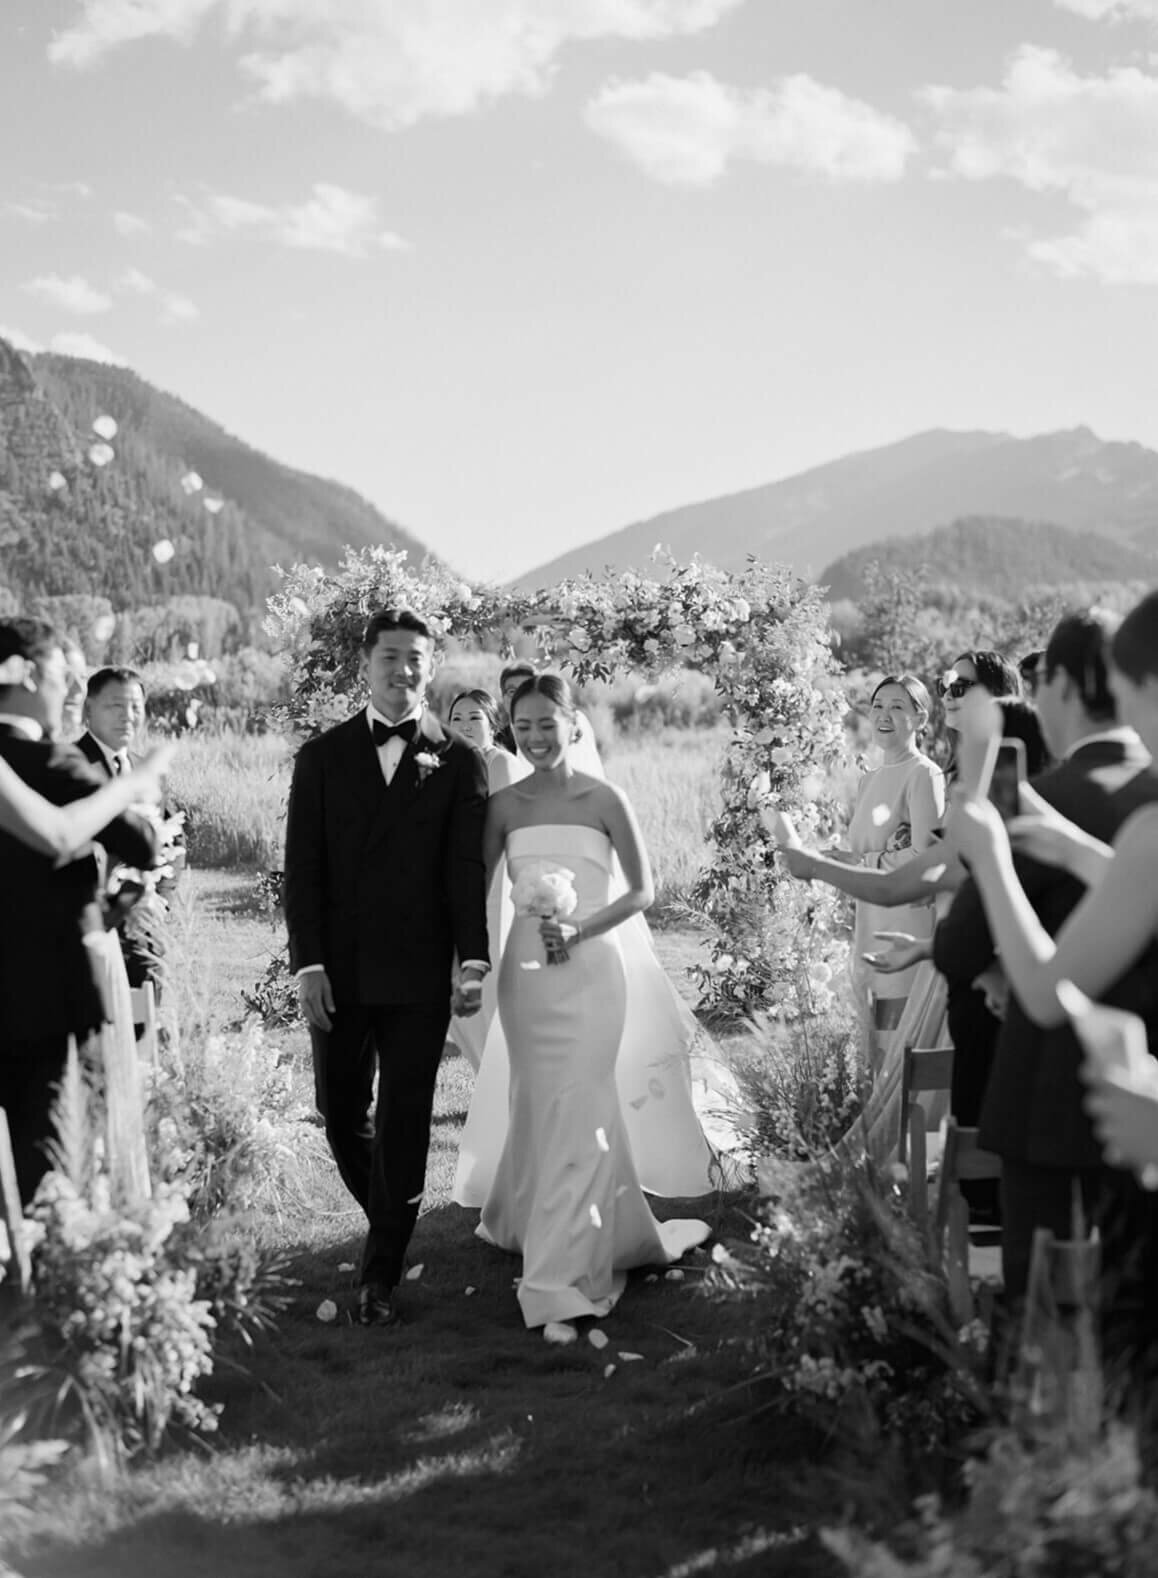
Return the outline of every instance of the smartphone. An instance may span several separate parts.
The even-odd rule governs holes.
[[[1021,740],[1006,738],[1001,740],[996,755],[987,795],[997,808],[1004,821],[1009,821],[1020,813],[1020,785],[1026,780],[1026,757],[1025,746]]]

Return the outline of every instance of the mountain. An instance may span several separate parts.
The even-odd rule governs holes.
[[[0,578],[18,598],[81,592],[107,596],[118,609],[187,593],[221,597],[248,609],[258,605],[274,583],[270,566],[298,559],[336,565],[345,547],[391,542],[421,562],[427,549],[347,487],[278,463],[233,436],[207,417],[126,369],[51,354],[26,358],[0,339]],[[116,422],[111,459],[104,455],[92,423],[102,415]],[[159,564],[152,549],[164,540],[174,545],[173,557]]]
[[[646,569],[656,543],[664,545],[682,563],[697,553],[725,569],[741,569],[749,556],[789,565],[808,577],[841,556],[883,538],[914,535],[963,517],[1004,517],[1047,522],[1110,536],[1144,551],[1158,551],[1158,454],[1136,443],[1103,442],[1087,427],[1025,439],[994,432],[929,431],[877,449],[847,456],[780,481],[675,509],[622,529],[519,576],[517,585],[536,588],[588,571]]]
[[[1114,537],[1051,524],[1000,517],[968,517],[914,536],[889,538],[868,544],[840,557],[821,572],[817,581],[828,588],[831,600],[858,600],[865,594],[865,572],[874,561],[886,574],[920,571],[932,582],[966,595],[1009,596],[1012,588],[1020,595],[1042,593],[1081,583],[1088,586],[1110,583],[1153,582],[1158,579],[1158,558]]]

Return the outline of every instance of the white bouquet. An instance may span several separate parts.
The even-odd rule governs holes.
[[[547,861],[532,861],[522,867],[512,885],[512,902],[517,915],[557,921],[568,918],[577,908],[578,898],[574,885],[574,871]],[[567,949],[547,944],[547,964],[564,962],[568,956]]]

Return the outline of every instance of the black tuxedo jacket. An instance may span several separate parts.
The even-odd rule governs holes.
[[[364,709],[354,717],[304,745],[296,758],[288,810],[284,891],[292,970],[315,963],[325,966],[338,1004],[407,1004],[441,1001],[448,997],[453,958],[487,960],[486,893],[481,841],[487,796],[486,762],[474,748],[446,733],[430,713],[423,713],[417,737],[407,746],[387,787]],[[439,765],[423,774],[416,757],[430,755]]]
[[[33,1040],[72,1033],[82,1037],[104,1019],[102,1000],[83,939],[87,932],[104,930],[98,891],[98,861],[91,852],[62,865],[0,831],[0,1040]],[[54,805],[67,805],[92,793],[102,783],[75,747],[31,740],[0,723],[0,754],[26,783]],[[154,832],[144,820],[126,812],[101,831],[100,840],[119,860],[142,868],[152,865],[157,847]]]
[[[1045,1029],[1034,1024],[1012,993],[999,1034],[981,1118],[981,1143],[1006,1159],[1036,1166],[1072,1169],[1101,1167],[1103,1155],[1082,1106],[1084,1088],[1079,1073],[1081,1049],[1068,1025]],[[1108,844],[1128,817],[1141,806],[1158,800],[1158,777],[1148,770],[1149,758],[1141,744],[1096,739],[1033,781],[1038,792],[1065,817]],[[993,960],[993,943],[980,895],[972,878],[958,892],[949,913],[935,930],[934,963],[951,981],[970,982]],[[1078,880],[1059,869],[1020,856],[1014,861],[1022,884],[1047,933],[1055,937],[1087,891]],[[1152,949],[1103,996],[1106,1002],[1142,1015],[1151,1025],[1158,1021],[1158,954]]]

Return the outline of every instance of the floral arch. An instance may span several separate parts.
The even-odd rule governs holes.
[[[629,573],[577,579],[531,594],[469,585],[438,566],[411,567],[405,552],[378,546],[348,553],[336,573],[301,564],[281,572],[282,586],[268,601],[267,630],[290,663],[293,692],[280,720],[290,731],[307,736],[342,720],[363,694],[356,659],[368,615],[380,606],[409,606],[422,614],[443,637],[509,645],[516,635],[534,633],[542,661],[564,670],[578,683],[628,668],[654,676],[679,665],[697,668],[712,678],[733,732],[720,764],[723,810],[707,832],[706,858],[695,893],[697,909],[714,928],[710,963],[699,972],[705,999],[722,1010],[767,1010],[787,1017],[824,1011],[832,1004],[828,984],[843,948],[830,892],[779,879],[768,863],[770,840],[757,811],[766,802],[786,812],[805,835],[824,836],[838,825],[838,809],[829,792],[830,771],[842,752],[843,693],[830,645],[825,606],[819,592],[781,568],[752,561],[743,572],[729,573],[700,562],[662,564],[659,579]]]

